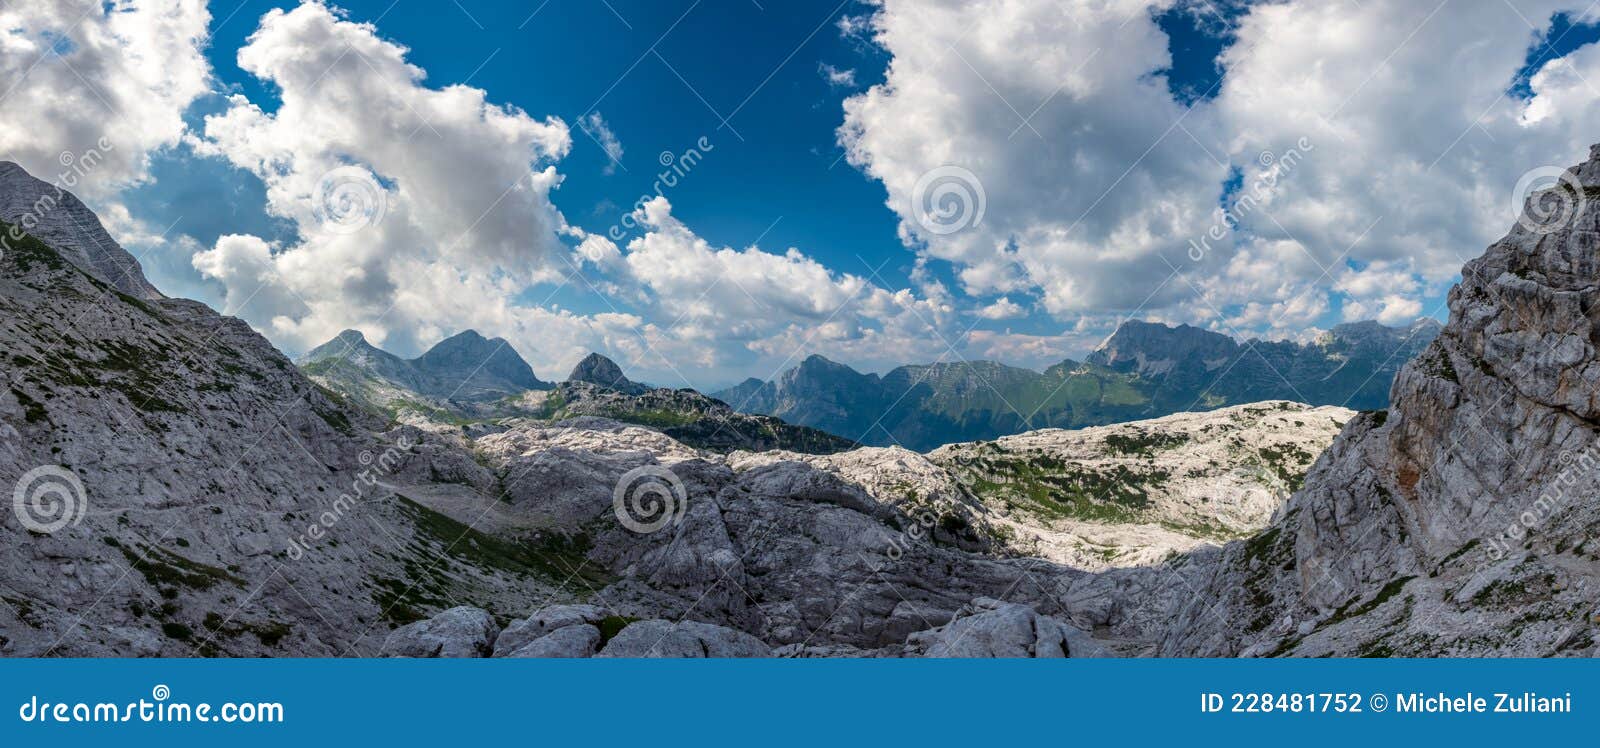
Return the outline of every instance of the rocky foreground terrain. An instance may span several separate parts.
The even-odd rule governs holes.
[[[96,218],[77,202],[21,217],[51,187],[0,168],[3,220],[31,222],[38,234],[10,244],[0,262],[0,480],[14,481],[23,501],[0,528],[0,652],[7,655],[776,656],[1055,656],[1590,655],[1596,585],[1594,474],[1600,467],[1593,314],[1600,224],[1600,149],[1573,174],[1580,187],[1535,199],[1567,199],[1580,208],[1565,224],[1518,228],[1465,268],[1447,327],[1394,381],[1392,409],[1362,413],[1273,401],[1083,431],[1046,430],[921,453],[890,447],[799,449],[774,441],[743,446],[683,427],[727,421],[727,405],[690,391],[650,390],[593,358],[555,389],[526,392],[481,418],[446,397],[444,411],[371,409],[310,379],[246,326],[192,302],[161,298],[104,250]]]
[[[1314,407],[1282,400],[1079,430],[1043,429],[993,441],[949,445],[929,453],[930,461],[948,470],[993,512],[992,521],[1006,533],[1010,549],[1086,570],[1158,564],[1206,545],[1248,537],[1266,528],[1301,484],[1308,469],[1356,412],[1332,406]]]

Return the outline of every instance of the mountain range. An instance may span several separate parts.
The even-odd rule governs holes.
[[[1309,344],[1253,340],[1242,343],[1224,335],[1190,326],[1128,321],[1082,362],[1066,360],[1041,372],[985,361],[902,366],[883,375],[865,374],[815,354],[770,382],[753,379],[713,394],[741,411],[768,414],[877,446],[897,445],[922,452],[948,443],[993,439],[1038,428],[1081,428],[1267,400],[1284,400],[1365,410],[1384,409],[1395,372],[1438,334],[1440,323],[1424,318],[1405,328],[1390,328],[1374,322],[1342,323]]]
[[[403,359],[371,345],[360,331],[347,330],[328,342],[311,350],[296,363],[306,372],[358,402],[383,409],[414,401],[419,397],[447,401],[480,402],[498,400],[532,390],[549,390],[554,385],[541,381],[504,338],[486,339],[472,329],[443,340],[417,359]]]
[[[689,389],[654,388],[628,379],[617,364],[599,353],[589,354],[575,366],[567,380],[558,384],[540,381],[523,358],[503,338],[488,339],[470,329],[442,341],[417,358],[407,360],[372,346],[359,331],[349,330],[308,352],[297,364],[304,373],[328,391],[371,413],[430,428],[449,430],[471,428],[477,435],[500,429],[507,418],[554,422],[588,415],[655,427],[686,444],[719,451],[785,449],[806,453],[844,451],[856,443],[809,427],[792,425],[769,415],[735,413],[728,405]]]
[[[1268,400],[1280,400],[1372,410],[1386,407],[1393,374],[1437,335],[1440,323],[1426,318],[1401,329],[1368,321],[1339,325],[1309,344],[1253,340],[1242,343],[1224,335],[1185,325],[1127,321],[1083,362],[1066,360],[1041,372],[989,361],[905,365],[882,375],[866,374],[814,354],[769,383],[753,379],[711,395],[740,413],[772,417],[790,425],[827,432],[833,439],[805,438],[798,443],[893,445],[924,452],[945,444],[994,439],[1039,428],[1084,428]],[[689,422],[723,411],[694,390],[656,388],[630,380],[615,362],[595,352],[576,364],[566,382],[595,385],[581,392],[542,381],[508,342],[467,330],[445,340],[415,359],[406,360],[371,345],[359,331],[349,330],[310,351],[296,363],[314,380],[366,408],[392,415],[403,410],[451,421],[576,414],[586,393],[611,392],[604,415],[646,423]],[[558,391],[554,399],[534,398],[541,403],[561,402],[563,408],[531,407],[528,393]],[[651,406],[625,403],[655,391]]]

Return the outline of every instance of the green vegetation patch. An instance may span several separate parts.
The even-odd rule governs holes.
[[[1190,441],[1189,435],[1185,433],[1146,432],[1137,430],[1131,434],[1115,434],[1105,437],[1104,443],[1108,450],[1115,454],[1142,456],[1151,456],[1156,452],[1177,447]]]
[[[1395,578],[1383,586],[1369,601],[1356,605],[1358,598],[1354,598],[1338,609],[1322,625],[1331,625],[1352,618],[1363,616],[1373,611],[1399,593],[1407,583],[1414,579],[1414,575]]]
[[[151,585],[157,587],[184,587],[200,590],[209,589],[222,581],[242,586],[244,581],[225,570],[194,561],[166,549],[155,547],[145,548],[142,552],[137,548],[124,545],[112,538],[105,538],[106,543],[120,550],[132,568],[140,572]]]
[[[597,649],[601,649],[627,626],[640,619],[624,616],[612,615],[604,618],[598,624],[601,636],[600,642]]]
[[[1062,518],[1119,523],[1140,521],[1151,502],[1150,492],[1170,479],[1170,472],[1153,468],[1140,472],[1123,465],[1102,469],[1088,467],[1049,455],[1015,455],[997,446],[992,450],[984,449],[977,459],[955,465],[957,474],[974,494],[987,500],[996,500],[1033,511],[1047,518]]]
[[[474,529],[403,496],[396,495],[400,512],[411,521],[416,533],[403,554],[395,557],[403,565],[404,578],[374,577],[369,580],[374,588],[373,599],[384,618],[398,625],[424,619],[429,611],[471,601],[463,598],[462,575],[470,570],[536,578],[575,593],[598,589],[613,581],[608,573],[586,560],[590,540],[583,536],[552,535],[531,543],[502,539]]]

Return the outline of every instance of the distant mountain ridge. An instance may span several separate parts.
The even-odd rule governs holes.
[[[1067,360],[1042,372],[986,361],[901,366],[883,375],[865,374],[815,354],[770,382],[751,379],[714,395],[742,411],[768,414],[876,446],[896,445],[923,451],[948,443],[993,439],[1037,428],[1080,428],[1266,400],[1283,400],[1364,410],[1386,408],[1393,375],[1438,335],[1440,323],[1426,318],[1401,329],[1366,321],[1339,325],[1309,344],[1254,340],[1243,342],[1199,327],[1128,321],[1082,362]]]
[[[385,410],[410,399],[411,393],[444,401],[484,402],[507,398],[531,390],[549,390],[554,385],[541,381],[508,342],[500,338],[487,339],[475,331],[467,330],[440,342],[417,359],[406,360],[371,345],[360,331],[346,330],[330,341],[311,350],[297,362],[302,369],[331,388],[370,407]]]
[[[469,329],[440,343],[416,359],[406,360],[371,345],[360,331],[348,330],[305,355],[297,364],[317,383],[367,409],[411,424],[487,433],[517,419],[552,422],[594,416],[648,426],[697,448],[719,451],[784,449],[802,453],[827,454],[855,448],[857,443],[814,428],[793,425],[768,415],[737,413],[725,403],[689,389],[654,388],[628,379],[613,360],[593,352],[574,367],[567,381],[555,385],[539,380],[525,361],[502,339],[488,339]]]

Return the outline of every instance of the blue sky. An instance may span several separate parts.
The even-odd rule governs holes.
[[[509,338],[543,376],[558,376],[588,349],[599,349],[651,381],[707,387],[775,372],[815,352],[873,371],[918,361],[987,358],[1036,367],[1084,354],[1126,317],[1187,322],[1235,335],[1304,339],[1345,320],[1438,318],[1458,267],[1510,226],[1526,173],[1574,163],[1600,134],[1586,131],[1600,28],[1582,2],[1539,0],[1445,12],[1395,1],[1339,9],[1307,1],[1165,0],[990,2],[671,0],[551,0],[545,3],[343,1],[334,9],[283,1],[216,5],[157,0],[71,25],[74,12],[18,19],[0,63],[23,82],[88,103],[1,146],[36,172],[94,131],[96,102],[112,115],[120,159],[83,190],[162,288],[242,316],[286,350],[296,353],[349,326],[405,356],[466,327]],[[354,168],[388,210],[362,233],[333,232],[313,204],[331,178]],[[704,144],[699,162],[645,211],[664,158]],[[917,211],[952,206],[973,222],[945,232]],[[976,183],[979,204],[932,189],[953,179]],[[163,40],[161,56],[136,43],[141,33]]]
[[[426,70],[431,86],[464,83],[487,90],[494,100],[573,122],[598,111],[625,149],[615,163],[598,143],[575,128],[573,152],[562,161],[564,180],[554,199],[572,221],[603,230],[618,223],[641,195],[652,194],[662,152],[679,152],[705,137],[715,148],[694,172],[669,191],[676,215],[713,243],[731,246],[798,247],[830,268],[868,276],[875,284],[895,289],[909,286],[915,258],[896,235],[897,217],[884,204],[884,187],[847,162],[837,136],[843,99],[882,82],[888,54],[863,36],[841,33],[839,20],[871,10],[859,2],[754,3],[747,0],[617,0],[591,2],[416,4],[354,1],[338,3],[350,21],[378,24],[383,36],[410,48],[409,60]],[[128,203],[142,218],[210,245],[222,234],[248,232],[284,242],[294,239],[294,224],[268,216],[261,182],[247,173],[179,149],[155,156],[153,182],[129,192]],[[1165,72],[1174,95],[1189,101],[1196,91],[1215,91],[1220,75],[1216,59],[1228,39],[1225,23],[1241,10],[1233,6],[1220,15],[1175,7],[1159,16],[1170,37],[1174,60]],[[275,88],[239,68],[235,58],[260,17],[272,9],[293,9],[297,2],[251,0],[212,20],[207,55],[220,91],[239,92],[266,108],[274,107]],[[555,291],[529,290],[526,300],[550,299],[579,312],[604,312],[608,306],[586,287],[576,283]],[[168,256],[154,272],[180,291],[214,297],[182,256]],[[1042,316],[980,326],[1054,333],[1062,322]],[[203,100],[185,114],[194,124],[220,107]],[[925,272],[956,286],[946,263],[931,263]],[[848,83],[830,79],[829,72],[848,75]]]
[[[627,0],[533,3],[402,3],[340,2],[353,21],[380,21],[383,35],[411,48],[411,61],[426,70],[432,85],[466,82],[489,91],[492,100],[517,105],[538,116],[553,115],[572,123],[597,110],[624,145],[625,153],[614,173],[603,173],[610,162],[598,144],[575,131],[572,153],[561,161],[566,178],[554,200],[572,220],[602,230],[616,222],[655,181],[662,151],[679,152],[706,136],[716,149],[671,193],[676,214],[712,241],[741,247],[764,235],[774,245],[802,247],[831,266],[859,265],[857,255],[878,262],[894,256],[885,274],[902,282],[910,263],[894,238],[895,217],[883,208],[883,189],[842,161],[835,135],[842,98],[880,79],[886,57],[870,47],[843,39],[834,24],[851,6],[837,3],[694,2],[690,0]],[[247,2],[227,24],[218,23],[209,56],[220,81],[257,100],[270,101],[274,91],[235,65],[234,57],[259,16],[272,8],[294,8],[293,2]],[[823,63],[856,71],[858,87],[831,86],[818,71]],[[595,304],[576,293],[573,304]]]

